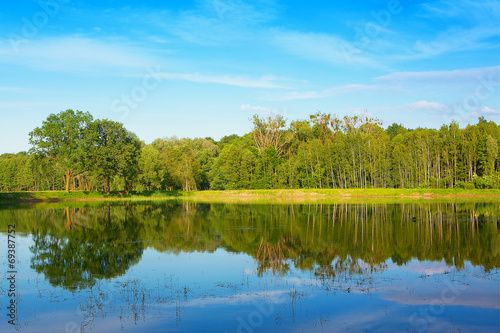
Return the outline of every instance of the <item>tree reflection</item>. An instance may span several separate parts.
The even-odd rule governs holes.
[[[65,213],[67,222],[64,231],[46,230],[33,235],[34,244],[30,249],[33,254],[31,261],[31,267],[39,273],[43,273],[52,285],[63,287],[70,290],[84,289],[93,286],[97,279],[107,279],[124,274],[128,268],[137,263],[143,254],[143,244],[139,242],[131,242],[140,232],[141,224],[132,218],[126,218],[121,221],[113,220],[110,215],[111,208],[108,206],[100,210],[102,214],[98,215],[92,224],[85,224],[76,222],[81,216],[84,221],[84,212],[76,210],[71,217],[70,208],[65,208]]]
[[[44,210],[0,210],[0,221],[16,221],[19,232],[31,232],[34,238],[32,266],[38,272],[43,273],[52,284],[73,290],[92,286],[96,280],[121,275],[141,258],[145,245],[161,252],[214,252],[218,247],[230,252],[248,254],[256,260],[257,274],[261,276],[267,272],[283,276],[292,267],[313,272],[316,277],[332,279],[347,275],[368,275],[384,268],[388,259],[398,265],[404,265],[413,259],[445,262],[460,269],[467,260],[488,270],[500,267],[500,239],[497,221],[500,214],[500,203],[479,203],[345,204],[275,205],[201,204],[186,202],[182,204],[171,203],[153,204],[144,203]]]
[[[288,259],[293,251],[294,250],[289,248],[285,237],[281,237],[276,244],[266,241],[263,238],[257,250],[255,257],[258,265],[257,270],[259,276],[262,276],[265,271],[272,270],[273,274],[284,275],[288,271],[289,267]]]

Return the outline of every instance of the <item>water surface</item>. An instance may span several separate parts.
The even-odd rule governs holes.
[[[386,332],[498,332],[500,313],[500,204],[476,202],[454,203],[376,204],[314,204],[288,205],[166,203],[111,204],[74,207],[53,206],[0,209],[1,240],[0,260],[4,273],[1,286],[3,315],[0,330],[27,332],[199,332]],[[10,326],[7,315],[9,280],[7,250],[8,225],[16,225],[16,261],[15,266],[17,323]]]

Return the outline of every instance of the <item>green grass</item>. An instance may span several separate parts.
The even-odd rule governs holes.
[[[69,193],[62,191],[16,192],[0,192],[0,203],[28,202],[95,201],[151,201],[176,199],[181,200],[212,202],[243,202],[247,201],[258,202],[295,202],[318,201],[349,201],[378,200],[407,201],[452,198],[493,198],[497,201],[500,196],[500,189],[477,190],[451,189],[334,189],[295,189],[289,190],[277,189],[275,190],[239,190],[217,191],[195,191],[191,192],[175,191],[144,191],[139,193],[133,192],[128,195],[122,192],[113,192],[109,195],[103,192],[85,191],[73,191]]]
[[[35,192],[0,192],[0,201],[31,201],[35,202],[40,201],[59,201],[100,200],[108,201],[121,200],[146,199],[149,200],[156,198],[168,198],[186,196],[187,194],[181,191],[146,191],[139,193],[131,193],[127,195],[123,192],[115,191],[108,195],[104,192],[88,191],[72,191],[69,193],[62,191],[37,191]]]

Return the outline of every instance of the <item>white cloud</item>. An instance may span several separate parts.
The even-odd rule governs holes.
[[[249,104],[242,104],[239,108],[243,111],[257,112],[260,116],[265,117],[271,116],[278,115],[282,116],[286,121],[291,121],[292,119],[296,119],[296,115],[293,114],[289,112],[286,106],[281,109],[277,109],[269,107],[258,106],[254,106]]]
[[[306,99],[325,98],[331,96],[343,94],[347,94],[357,92],[365,92],[369,91],[373,92],[380,91],[393,91],[398,88],[393,86],[379,85],[350,84],[345,85],[337,86],[318,91],[296,91],[285,94],[280,96],[260,98],[263,100],[284,101]]]
[[[36,93],[43,92],[43,90],[41,89],[24,88],[20,87],[14,87],[0,86],[0,92],[15,93]]]
[[[374,60],[367,56],[361,55],[364,53],[368,55],[366,50],[361,50],[357,48],[349,42],[335,35],[316,33],[284,32],[276,32],[274,37],[276,44],[287,52],[297,55],[306,59],[324,62],[334,65],[340,65],[344,66],[347,64],[364,66],[369,67],[381,68],[382,66]]]
[[[434,114],[446,114],[453,113],[452,109],[446,105],[436,102],[430,102],[423,100],[421,101],[407,104],[403,106],[404,108],[405,109],[411,112],[421,112],[423,111]]]
[[[0,104],[0,110],[5,110],[6,112],[19,111],[39,110],[42,109],[57,109],[61,107],[60,103],[55,102],[51,103],[34,101],[22,101],[8,102],[2,101]]]
[[[316,91],[296,91],[288,93],[278,96],[273,96],[261,97],[260,100],[275,101],[286,101],[295,100],[306,99],[321,98],[326,97],[320,93]]]
[[[496,0],[484,0],[480,1],[470,0],[455,1],[451,0],[443,0],[433,3],[432,5],[427,3],[421,4],[423,11],[422,16],[443,18],[456,17],[461,17],[468,20],[473,19],[486,19],[489,17],[493,17],[498,16],[500,9],[500,3]]]
[[[334,87],[324,90],[325,95],[333,95],[350,93],[354,92],[367,91],[384,91],[389,89],[393,89],[393,87],[377,85],[354,84],[349,84],[345,85],[339,86]]]
[[[289,297],[289,290],[269,290],[267,291],[258,291],[250,293],[238,293],[228,296],[215,297],[211,296],[189,300],[184,303],[183,306],[188,307],[195,307],[217,305],[251,304],[255,304],[255,302],[266,302],[270,304],[283,304]],[[175,304],[164,304],[163,306],[167,308],[175,307]]]
[[[396,109],[412,112],[425,112],[431,115],[437,115],[446,121],[453,119],[463,123],[474,122],[481,116],[489,117],[498,116],[498,99],[500,88],[500,66],[443,71],[411,72],[399,72],[375,78],[378,82],[397,85],[404,88],[416,90],[419,86],[427,91],[426,95],[435,95],[434,92],[442,91],[443,87],[446,91],[454,92],[454,98],[457,102],[444,104],[433,101],[423,100],[389,109],[395,111]]]
[[[456,27],[451,28],[446,31],[439,33],[434,40],[426,41],[417,41],[413,47],[414,51],[407,55],[399,58],[416,59],[429,58],[446,53],[455,52],[480,50],[497,48],[498,44],[489,40],[493,37],[500,36],[498,26],[482,26],[470,29],[454,28]]]
[[[435,33],[430,40],[418,40],[412,47],[412,52],[402,56],[396,57],[403,59],[414,59],[429,58],[446,53],[490,49],[498,48],[498,42],[492,39],[500,36],[500,31],[498,28],[498,17],[500,14],[500,2],[496,0],[472,1],[453,1],[446,0],[442,1],[437,1],[431,4],[420,4],[422,11],[419,15],[424,17],[428,20],[439,20],[440,24],[449,27],[444,30],[440,31],[435,30]],[[456,20],[460,20],[460,24],[456,24]],[[454,20],[452,24],[449,20]]]
[[[413,261],[406,266],[398,266],[398,269],[405,270],[416,273],[428,275],[443,274],[452,270],[453,270],[453,266],[449,266],[444,262],[432,262],[434,261],[418,262]]]
[[[147,36],[147,40],[148,40],[154,43],[161,44],[165,44],[169,42],[169,40],[165,38],[159,36],[151,35],[149,36]]]
[[[500,112],[485,106],[486,107],[481,108],[480,111],[484,114],[500,115]]]
[[[255,88],[289,89],[289,87],[276,83],[277,78],[270,76],[266,76],[256,79],[249,78],[241,76],[225,75],[204,75],[197,73],[192,74],[188,73],[172,73],[164,72],[156,75],[160,78],[171,80],[181,80],[202,83],[213,83],[233,86]]]
[[[141,55],[132,48],[128,46],[115,42],[78,37],[62,37],[58,38],[48,38],[31,40],[27,39],[16,44],[16,39],[8,39],[0,40],[0,55],[4,59],[1,61],[45,70],[68,71],[90,71],[98,69],[144,67],[153,63],[157,63],[155,59]]]
[[[258,2],[251,3],[237,0],[233,1],[223,0],[200,0],[196,9],[181,12],[177,15],[168,19],[171,23],[158,22],[160,25],[165,27],[167,31],[181,38],[187,42],[203,45],[212,45],[233,44],[239,41],[254,38],[257,29],[261,24],[274,20],[276,11],[272,1],[266,1],[259,4]]]
[[[479,117],[483,116],[488,119],[498,118],[500,116],[500,112],[487,106],[464,107],[463,103],[445,104],[433,101],[422,100],[417,102],[409,103],[403,105],[384,107],[376,107],[370,108],[370,111],[375,112],[398,112],[399,114],[403,114],[407,112],[420,114],[420,117],[425,117],[425,114],[437,117],[446,122],[453,120],[455,120],[465,125],[476,122]]]
[[[442,71],[407,72],[398,72],[383,76],[377,77],[376,80],[387,82],[392,82],[425,83],[429,83],[429,82],[453,84],[472,81],[480,83],[480,79],[485,79],[492,84],[500,84],[500,66],[494,66],[492,67],[488,67],[465,69]]]
[[[250,110],[259,111],[272,112],[272,108],[259,106],[253,106],[249,104],[242,104],[240,107],[241,110],[244,111]]]
[[[466,115],[460,119],[464,122],[472,122],[480,117],[485,117],[486,119],[490,119],[495,120],[496,123],[500,117],[500,111],[495,110],[485,106],[486,107],[478,108]]]
[[[457,106],[453,105],[446,105],[438,102],[432,101],[421,100],[421,101],[394,106],[382,107],[375,107],[370,109],[373,111],[407,113],[405,112],[422,114],[422,113],[430,115],[438,116],[443,119],[448,119],[446,118],[454,119],[460,121],[463,116],[460,112],[461,111]],[[420,115],[423,117],[424,115]]]

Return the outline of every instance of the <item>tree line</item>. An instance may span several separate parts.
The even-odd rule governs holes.
[[[68,110],[50,116],[29,134],[33,148],[28,152],[0,155],[0,191],[74,190],[107,191],[180,190],[214,190],[296,188],[500,188],[500,125],[481,117],[476,124],[460,128],[455,120],[439,129],[408,129],[396,123],[384,129],[380,120],[363,116],[346,116],[342,118],[318,112],[308,119],[292,121],[289,126],[281,115],[253,116],[252,131],[242,136],[228,135],[217,141],[211,138],[179,139],[175,137],[158,139],[147,145],[117,121],[95,119],[87,112]]]

